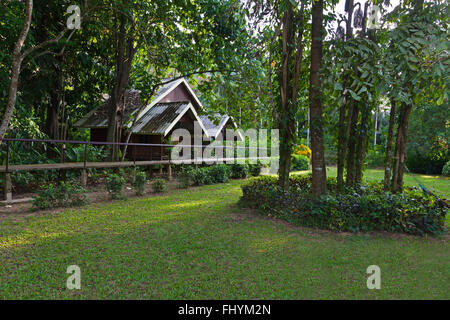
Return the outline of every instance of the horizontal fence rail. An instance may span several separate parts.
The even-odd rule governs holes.
[[[170,180],[172,173],[171,165],[193,164],[193,165],[221,163],[232,163],[250,160],[251,161],[263,160],[270,161],[271,157],[266,155],[262,156],[248,156],[236,154],[237,150],[269,150],[272,148],[252,146],[241,146],[229,141],[221,141],[219,145],[216,141],[203,145],[149,143],[123,142],[89,141],[70,140],[42,139],[2,138],[0,141],[3,142],[0,149],[6,148],[6,153],[4,159],[4,165],[0,165],[0,173],[4,175],[4,192],[6,201],[12,201],[12,190],[10,173],[17,171],[62,170],[77,169],[82,169],[82,183],[85,187],[87,176],[87,169],[131,167],[141,166],[166,165]],[[11,164],[11,142],[55,144],[61,145],[61,150],[57,149],[60,154],[56,154],[59,162],[39,163],[18,163]],[[99,146],[138,147],[149,148],[148,160],[144,159],[147,155],[138,154],[139,159],[135,159],[136,153],[133,153],[131,162],[129,158],[121,161],[105,159],[100,161],[87,161],[87,145]],[[209,148],[210,150],[233,149],[232,153],[233,157],[230,157],[229,150],[224,158],[223,152],[220,156],[210,158],[199,157],[194,156],[188,159],[183,158],[177,159],[171,159],[171,154],[170,149],[177,148],[184,151],[187,148],[194,150]],[[66,146],[67,144],[84,145],[83,156],[83,161],[78,161],[66,162]],[[56,161],[50,157],[46,160],[52,161]],[[106,150],[104,156],[107,156],[108,150]],[[156,153],[157,159],[153,159]]]

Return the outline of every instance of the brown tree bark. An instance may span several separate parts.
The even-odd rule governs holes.
[[[341,104],[339,114],[338,131],[338,135],[337,158],[337,182],[338,188],[342,188],[344,181],[343,177],[344,177],[345,158],[347,145],[345,120],[346,118],[346,108],[347,100],[344,93],[342,105]]]
[[[8,98],[7,103],[2,120],[0,127],[0,138],[3,139],[9,125],[13,112],[14,112],[17,95],[17,90],[20,71],[21,65],[23,58],[21,51],[27,36],[30,27],[32,15],[33,4],[33,0],[26,0],[25,4],[26,8],[26,12],[21,31],[18,39],[15,44],[12,56],[12,62],[10,76],[10,83],[8,93]],[[0,144],[3,142],[0,140]]]
[[[388,133],[386,145],[385,167],[384,180],[384,190],[387,191],[390,189],[391,165],[391,155],[393,135],[394,128],[395,122],[396,107],[394,99],[391,99],[391,106],[389,122]]]
[[[367,145],[368,125],[370,115],[371,115],[369,106],[366,105],[362,108],[361,113],[361,122],[360,124],[358,140],[356,148],[355,176],[355,183],[360,184],[362,180],[362,175],[364,163],[365,154],[367,149]]]
[[[348,131],[349,135],[347,136],[348,142],[347,147],[348,145],[347,152],[347,162],[346,181],[346,185],[352,187],[355,183],[355,161],[357,132],[357,128],[358,118],[359,112],[358,107],[355,101],[352,109],[352,113],[348,123]]]
[[[45,133],[52,139],[61,139],[59,124],[59,115],[63,101],[63,89],[64,91],[63,82],[63,57],[58,55],[57,60],[58,61],[53,63],[53,67],[55,74],[53,85],[53,89],[50,93],[50,102],[47,107],[46,117],[45,124]]]
[[[410,114],[412,107],[412,105],[402,104],[400,111],[400,117],[397,132],[394,161],[394,168],[392,180],[392,184],[391,188],[392,192],[401,192],[403,187],[403,181],[404,169],[406,158],[406,152],[407,134]]]
[[[326,172],[324,154],[322,118],[322,99],[320,69],[321,68],[323,35],[322,33],[323,23],[323,0],[313,1],[312,12],[312,30],[310,76],[309,98],[310,104],[311,141],[312,155],[312,185],[311,192],[315,195],[319,195],[326,192]]]
[[[338,129],[338,136],[337,159],[337,180],[338,188],[342,188],[344,184],[344,175],[345,163],[348,140],[347,130],[346,129],[345,122],[348,117],[346,113],[347,105],[348,103],[352,109],[353,100],[350,96],[348,99],[344,96],[344,100],[340,108],[339,116]],[[346,39],[347,41],[352,38],[352,18],[354,7],[354,0],[348,0],[348,9],[346,23]],[[347,86],[347,78],[348,77],[344,76],[343,83],[344,91],[345,96],[345,87]],[[349,111],[349,116],[352,111],[353,110]]]
[[[124,94],[129,82],[131,67],[136,49],[134,46],[134,37],[126,33],[126,18],[119,12],[119,29],[116,33],[116,53],[114,86],[111,91],[108,108],[109,115],[108,119],[107,142],[119,142],[121,138],[119,135],[120,130],[119,115],[120,110],[123,103]],[[118,159],[118,152],[119,148],[116,144],[111,147],[110,160],[114,161]]]
[[[298,84],[303,53],[303,17],[304,5],[302,4],[298,21],[295,20],[292,4],[289,1],[287,10],[284,14],[282,21],[282,40],[281,38],[283,57],[281,70],[278,75],[279,79],[281,100],[279,114],[280,146],[279,180],[279,184],[285,191],[289,185],[289,176],[291,161],[291,155],[295,132],[295,122],[296,104],[298,92]],[[297,38],[295,39],[296,28],[298,31]]]

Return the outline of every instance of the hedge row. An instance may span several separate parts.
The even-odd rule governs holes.
[[[400,232],[412,234],[439,234],[445,232],[445,218],[447,211],[445,200],[426,195],[414,188],[406,188],[402,194],[394,194],[383,191],[382,183],[373,183],[361,186],[355,189],[348,189],[341,193],[336,192],[336,178],[327,178],[328,193],[320,197],[314,197],[310,195],[311,181],[311,175],[293,175],[290,179],[291,184],[289,190],[285,192],[278,186],[276,178],[267,176],[255,178],[242,186],[243,195],[240,201],[241,206],[256,208],[261,212],[299,225],[339,231],[357,232],[362,231],[379,231]]]
[[[198,186],[216,183],[222,183],[226,182],[230,179],[236,179],[245,178],[249,176],[258,176],[260,172],[261,166],[260,164],[230,164],[232,165],[218,164],[220,165],[206,166],[198,168],[194,168],[191,166],[183,167],[181,171],[178,175],[179,186],[182,188],[186,188],[192,185]]]

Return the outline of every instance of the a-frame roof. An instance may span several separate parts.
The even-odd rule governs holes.
[[[198,123],[207,137],[209,136],[201,120],[198,116],[196,111],[192,104],[188,101],[180,101],[178,102],[161,102],[154,105],[144,114],[138,119],[132,129],[132,132],[138,134],[153,134],[166,136],[186,113],[190,112],[194,118]]]

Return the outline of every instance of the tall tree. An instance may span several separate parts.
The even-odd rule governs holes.
[[[12,61],[10,75],[10,81],[8,93],[8,98],[7,103],[2,120],[0,127],[0,138],[3,139],[10,122],[15,107],[17,95],[17,90],[18,84],[21,65],[24,57],[22,51],[25,41],[27,37],[31,22],[32,17],[33,5],[33,0],[26,0],[25,5],[25,16],[22,27],[19,37],[16,42],[14,48],[12,55]],[[0,140],[0,144],[3,142]]]
[[[288,189],[291,156],[295,133],[295,119],[298,103],[298,94],[300,70],[303,56],[303,32],[304,10],[304,4],[302,3],[299,11],[294,9],[291,1],[287,1],[287,8],[283,14],[281,36],[282,60],[281,68],[278,74],[278,82],[280,86],[279,126],[280,130],[280,153],[279,176],[279,183],[284,189]]]
[[[326,192],[326,173],[324,151],[322,117],[322,98],[320,68],[321,70],[323,34],[322,32],[323,26],[323,0],[314,0],[312,8],[311,53],[310,78],[310,88],[309,92],[310,106],[311,145],[312,155],[312,185],[311,190],[313,194],[318,195],[322,194]]]

